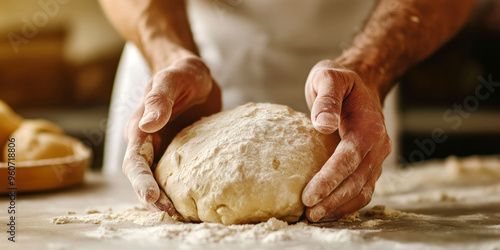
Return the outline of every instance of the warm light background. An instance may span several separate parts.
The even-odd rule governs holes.
[[[102,141],[104,137],[104,130],[115,72],[118,64],[124,42],[107,20],[96,0],[25,0],[19,1],[8,0],[0,2],[0,97],[26,118],[44,118],[54,121],[63,127],[67,133],[86,141]],[[89,143],[95,151],[94,167],[101,166],[103,143]]]

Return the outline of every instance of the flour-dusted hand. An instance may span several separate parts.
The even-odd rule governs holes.
[[[387,94],[398,78],[409,68],[429,55],[454,35],[465,22],[474,8],[475,0],[463,0],[458,8],[450,8],[456,5],[456,1],[450,0],[436,1],[432,0],[404,1],[380,0],[374,9],[364,28],[353,40],[351,45],[334,61],[327,60],[319,63],[312,69],[306,84],[306,98],[312,114],[311,120],[316,129],[323,133],[331,133],[338,129],[342,141],[332,156],[304,189],[302,199],[307,208],[306,213],[307,218],[312,221],[337,219],[345,214],[356,211],[370,202],[375,183],[381,174],[383,161],[391,151],[391,144],[385,128],[381,105]]]
[[[153,75],[152,81],[146,88],[141,106],[134,113],[127,124],[125,135],[128,145],[122,168],[130,180],[139,198],[146,206],[168,212],[171,216],[175,212],[175,208],[165,194],[159,187],[152,174],[152,168],[159,159],[169,143],[178,132],[203,116],[208,116],[219,111],[222,105],[220,89],[211,76],[209,69],[199,57],[198,49],[194,41],[187,15],[186,1],[138,1],[100,0],[101,5],[111,22],[124,37],[136,45],[147,62]]]
[[[192,56],[180,59],[176,61],[169,67],[156,73],[153,79],[151,88],[148,92],[145,98],[143,115],[139,123],[141,130],[149,133],[156,132],[165,126],[172,116],[174,119],[181,113],[194,105],[205,102],[212,88],[212,79],[208,68],[200,58]]]
[[[307,207],[306,212],[307,218],[312,221],[337,219],[348,213],[354,212],[368,204],[374,190],[375,183],[381,174],[383,161],[391,151],[391,143],[385,128],[380,100],[376,91],[368,88],[357,73],[340,66],[329,60],[324,60],[314,66],[306,82],[306,99],[311,111],[311,119],[314,126],[319,132],[328,134],[334,132],[338,129],[341,141],[334,153],[321,169],[308,184],[303,192],[302,200]]]
[[[123,166],[123,170],[131,182],[135,191],[142,203],[148,207],[168,212],[172,216],[175,212],[175,208],[163,191],[159,187],[153,175],[151,168],[157,160],[161,157],[162,153],[175,134],[183,128],[202,116],[209,115],[220,110],[220,89],[213,80],[208,69],[202,60],[196,57],[185,57],[174,62],[171,66],[164,69],[155,74],[144,95],[143,102],[132,116],[127,125],[125,135],[128,144]]]

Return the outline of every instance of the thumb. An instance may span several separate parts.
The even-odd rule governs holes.
[[[322,77],[315,77],[316,82],[312,83],[316,88],[317,95],[311,108],[311,120],[316,130],[325,134],[330,134],[336,131],[339,126],[340,117],[344,94],[345,90],[342,86],[343,82],[336,81],[334,76],[341,72],[335,72],[332,74],[333,69],[326,69],[321,74],[325,75]]]
[[[159,79],[155,78],[153,81],[151,91],[144,97],[144,110],[143,115],[139,123],[139,128],[144,132],[149,133],[153,133],[158,131],[164,127],[170,119],[172,112],[174,102],[177,91],[173,84],[169,84],[165,82],[166,78]]]

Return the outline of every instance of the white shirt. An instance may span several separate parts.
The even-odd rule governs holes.
[[[268,102],[285,104],[299,111],[308,112],[305,100],[304,87],[306,79],[311,68],[322,59],[335,59],[350,42],[356,31],[362,27],[362,22],[366,18],[375,1],[355,0],[232,0],[221,1],[189,0],[188,11],[194,37],[202,57],[212,71],[212,74],[223,90],[223,103],[225,109],[250,102]]]

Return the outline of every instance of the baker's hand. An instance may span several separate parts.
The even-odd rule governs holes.
[[[308,220],[315,222],[320,220],[324,221],[340,219],[345,214],[354,212],[367,205],[371,200],[375,184],[381,174],[383,161],[391,151],[391,143],[386,131],[379,94],[376,90],[369,88],[357,73],[339,66],[329,60],[324,60],[314,66],[308,77],[305,90],[307,103],[311,111],[311,119],[315,129],[324,134],[329,134],[338,130],[342,140],[335,151],[322,168],[312,179],[305,188],[302,195],[302,201],[307,206],[306,213]]]
[[[169,142],[181,129],[203,116],[209,115],[220,110],[220,89],[213,80],[208,69],[202,60],[196,57],[192,56],[177,60],[170,66],[156,73],[145,91],[141,105],[134,113],[126,126],[125,135],[128,145],[122,168],[132,184],[134,189],[140,200],[146,207],[167,212],[171,215],[175,214],[175,209],[171,202],[155,180],[151,167],[158,161]]]

